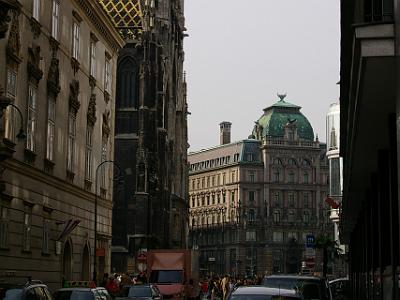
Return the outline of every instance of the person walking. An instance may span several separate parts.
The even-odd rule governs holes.
[[[229,292],[229,276],[226,274],[221,281],[222,295],[222,300],[226,300],[227,296]]]

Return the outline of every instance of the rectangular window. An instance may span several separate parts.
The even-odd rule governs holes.
[[[35,139],[36,123],[36,119],[37,97],[37,90],[29,84],[28,91],[28,108],[27,129],[27,135],[26,148],[32,151],[35,151]]]
[[[23,250],[26,251],[30,251],[31,247],[31,211],[24,213],[23,234]]]
[[[90,43],[90,75],[94,77],[95,77],[96,71],[96,45],[95,41],[91,40]]]
[[[308,173],[304,173],[303,183],[304,182],[306,184],[310,183],[309,182],[309,177]]]
[[[252,231],[246,231],[246,241],[256,241],[256,233],[253,229]]]
[[[294,201],[294,195],[293,193],[289,193],[288,197],[289,207],[293,207],[295,206]]]
[[[40,0],[33,0],[32,13],[32,17],[34,18],[38,21],[39,21],[40,11]]]
[[[92,179],[92,169],[93,143],[93,139],[92,134],[93,136],[93,127],[89,125],[88,124],[86,131],[86,137],[85,166],[85,179],[89,180],[90,182]]]
[[[254,182],[255,180],[255,172],[253,171],[249,171],[249,180],[250,182]]]
[[[76,115],[71,111],[69,112],[68,131],[68,141],[67,146],[68,144],[67,153],[67,170],[71,172],[75,171],[74,170],[75,151],[76,135]]]
[[[233,190],[231,193],[231,207],[233,207],[235,203],[235,193]]]
[[[15,108],[8,106],[5,113],[5,137],[10,140],[15,142],[15,134],[16,136],[15,129]],[[17,82],[17,73],[14,69],[7,68],[7,77],[6,94],[12,101],[14,103],[16,102]]]
[[[222,176],[222,184],[225,185],[226,181],[226,177],[225,172]]]
[[[290,240],[295,240],[299,239],[297,237],[297,235],[298,237],[297,232],[288,232],[287,234],[287,238],[288,242]]]
[[[280,175],[279,177],[280,174],[278,170],[277,170],[273,172],[274,176],[273,179],[274,177],[274,182],[279,182],[280,178],[279,179]]]
[[[278,210],[274,211],[274,221],[275,223],[279,223],[280,221],[280,212],[281,211]]]
[[[52,15],[52,31],[51,35],[54,39],[58,40],[59,32],[59,11],[60,5],[59,0],[53,0]]]
[[[277,231],[273,232],[273,241],[276,242],[283,242],[283,232],[282,232]]]
[[[43,233],[42,242],[42,253],[47,254],[49,254],[50,253],[49,248],[49,242],[50,224],[50,220],[46,219],[44,219],[43,222],[42,235]]]
[[[303,204],[304,208],[309,208],[310,206],[309,195],[306,191],[303,195]]]
[[[333,196],[341,195],[342,190],[341,185],[341,180],[340,176],[341,171],[340,164],[340,158],[338,157],[339,158],[334,158],[330,159],[330,165],[329,163],[330,169],[329,183],[330,185],[330,195]]]
[[[250,191],[248,192],[249,200],[248,198],[249,202],[254,202],[255,200],[255,192],[254,191]]]
[[[56,102],[53,98],[49,98],[48,101],[48,108],[47,129],[47,137],[46,144],[47,142],[46,149],[46,158],[51,161],[55,160],[54,159],[54,153],[55,133],[55,120]]]
[[[8,212],[8,208],[3,206],[0,206],[0,248],[8,248],[8,238],[9,232],[8,227],[9,223]]]
[[[76,59],[77,60],[79,60],[80,48],[80,27],[78,23],[77,22],[73,22],[73,38],[72,53],[72,57]]]
[[[107,160],[107,139],[103,139],[102,146],[101,157],[101,161],[103,162]],[[101,187],[104,188],[106,187],[106,174],[107,166],[103,166],[101,169]]]
[[[277,192],[274,193],[274,198],[275,206],[278,207],[280,206],[280,200],[279,193]]]
[[[110,60],[106,58],[105,63],[105,78],[104,87],[105,91],[110,92],[111,88],[111,69]]]
[[[235,175],[235,171],[232,171],[231,178],[233,179],[231,181],[232,183],[235,182],[235,177],[236,179]]]

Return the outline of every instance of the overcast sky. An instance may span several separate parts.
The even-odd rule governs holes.
[[[187,73],[189,109],[191,113],[188,125],[190,152],[219,144],[219,122],[224,121],[232,121],[232,142],[249,137],[255,122],[262,114],[264,108],[271,105],[277,101],[277,93],[287,93],[286,101],[299,105],[303,114],[307,117],[321,141],[325,141],[325,117],[330,104],[338,101],[339,93],[339,59],[340,33],[339,0],[185,0],[186,25],[189,36],[185,40],[185,69]]]

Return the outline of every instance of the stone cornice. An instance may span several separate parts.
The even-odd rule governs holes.
[[[125,43],[118,33],[108,16],[96,1],[90,0],[74,0],[79,6],[85,14],[92,22],[95,26],[99,32],[115,52],[116,52],[123,47]]]
[[[21,174],[28,177],[33,178],[41,183],[46,184],[63,191],[69,193],[82,199],[87,201],[94,202],[94,193],[91,193],[78,186],[71,184],[66,181],[54,176],[49,175],[37,169],[18,160],[14,159],[10,159],[3,162],[4,163],[5,168]],[[106,200],[98,196],[98,201],[100,206],[105,208],[112,209],[113,204],[111,200]]]

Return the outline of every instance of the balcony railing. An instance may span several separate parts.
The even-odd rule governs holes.
[[[365,0],[364,3],[364,21],[367,22],[381,22],[392,21],[394,18],[394,0]]]
[[[313,141],[292,141],[280,139],[272,138],[265,138],[263,141],[263,145],[266,146],[288,146],[305,147],[318,148],[319,146],[319,142]]]

